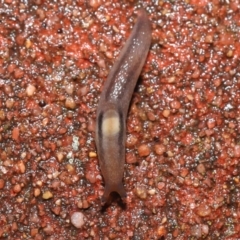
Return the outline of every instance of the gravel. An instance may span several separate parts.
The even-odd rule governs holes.
[[[87,3],[83,1],[27,1],[5,0],[0,3],[0,199],[0,239],[7,239],[61,240],[70,239],[196,239],[240,239],[240,170],[239,166],[240,148],[240,63],[240,32],[239,28],[240,16],[239,1],[207,1],[203,0],[171,1],[113,1],[92,0]],[[124,181],[127,196],[125,206],[116,195],[109,205],[102,208],[101,199],[104,189],[94,139],[96,108],[103,84],[120,50],[130,33],[136,18],[136,9],[142,6],[147,10],[152,26],[152,45],[132,100],[127,121],[126,158]]]

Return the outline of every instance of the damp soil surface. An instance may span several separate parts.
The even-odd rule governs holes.
[[[240,48],[240,6],[237,0],[224,1],[216,0],[138,1],[68,0],[64,1],[36,0],[28,1],[2,0],[0,6],[0,239],[18,240],[23,239],[35,240],[98,239],[160,240],[209,239],[231,240],[240,238]],[[133,96],[127,121],[126,160],[124,178],[124,184],[127,194],[126,202],[122,203],[118,196],[113,196],[108,206],[101,207],[104,184],[99,167],[94,138],[96,109],[103,84],[134,24],[139,7],[145,7],[152,25],[152,42],[148,57]]]

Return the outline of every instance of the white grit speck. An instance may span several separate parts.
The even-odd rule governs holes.
[[[73,138],[72,147],[74,151],[78,151],[79,149],[79,137],[75,136],[73,136]]]

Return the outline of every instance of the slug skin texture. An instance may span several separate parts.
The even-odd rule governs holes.
[[[128,39],[125,45],[122,49],[118,58],[112,68],[104,85],[97,108],[96,131],[96,143],[97,149],[101,172],[103,176],[105,184],[105,189],[102,199],[102,203],[106,202],[111,192],[117,192],[121,197],[124,200],[126,196],[126,192],[122,181],[123,179],[125,156],[126,124],[127,113],[134,89],[144,64],[151,44],[151,26],[146,12],[143,8],[138,11],[138,18]]]

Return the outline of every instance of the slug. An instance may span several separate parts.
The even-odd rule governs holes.
[[[134,89],[144,64],[151,44],[151,25],[146,12],[143,8],[138,11],[138,17],[136,22],[129,37],[121,51],[118,58],[112,68],[104,85],[97,108],[96,127],[96,134],[95,138],[100,166],[100,169],[104,179],[105,185],[104,193],[102,199],[102,203],[106,202],[111,192],[117,192],[123,200],[126,198],[126,192],[122,182],[124,173],[125,151],[126,129],[126,120],[130,102],[131,100]]]

